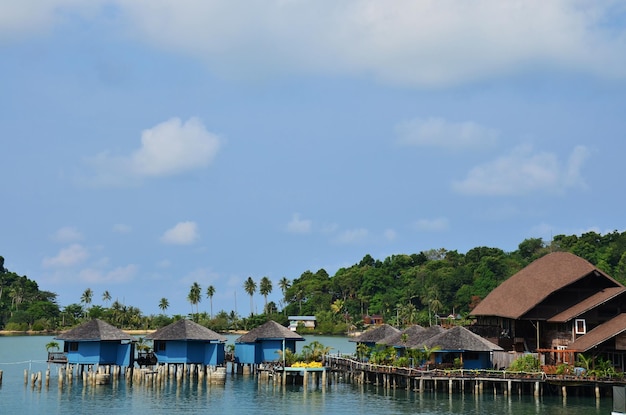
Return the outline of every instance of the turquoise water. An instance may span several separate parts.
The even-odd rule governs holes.
[[[430,415],[449,414],[562,414],[578,415],[611,414],[611,398],[604,398],[599,402],[592,398],[569,397],[565,400],[557,396],[546,396],[536,399],[531,396],[519,396],[456,394],[425,392],[423,394],[401,390],[386,390],[380,387],[339,383],[323,388],[275,385],[257,382],[255,378],[229,375],[224,386],[212,386],[186,381],[178,385],[172,381],[161,387],[148,387],[142,384],[134,385],[124,380],[103,386],[84,385],[81,379],[59,389],[56,367],[52,367],[50,386],[32,387],[24,384],[24,369],[29,369],[29,373],[47,370],[45,344],[53,339],[48,336],[0,336],[0,368],[4,373],[0,393],[0,414],[109,414],[113,413],[134,414],[197,414],[201,413],[232,414],[252,413],[265,415],[290,414],[420,414]],[[341,337],[307,336],[307,342],[315,340],[333,348],[333,352],[349,353],[354,351],[354,344]],[[237,336],[227,336],[231,344]]]

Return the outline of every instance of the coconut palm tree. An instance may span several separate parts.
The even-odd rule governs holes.
[[[209,299],[210,299],[210,316],[211,320],[213,318],[213,314],[212,299],[216,291],[214,286],[213,285],[209,285],[211,286],[207,287],[206,294]]]
[[[192,315],[193,313],[193,307],[195,304],[196,308],[196,318],[199,313],[198,306],[198,305],[201,300],[201,289],[200,285],[196,282],[194,282],[191,287],[187,299],[190,303],[192,307]]]
[[[162,297],[159,303],[159,307],[162,311],[163,313],[169,306],[169,301],[166,299],[168,298]]]
[[[81,303],[84,303],[86,308],[88,308],[89,304],[91,304],[93,295],[93,291],[89,288],[87,288],[83,293],[81,296]]]
[[[252,315],[254,314],[253,309],[253,296],[256,291],[257,287],[256,282],[251,278],[253,277],[248,277],[246,281],[244,283],[244,289],[246,292],[250,297],[250,314]]]
[[[268,313],[267,306],[267,296],[271,293],[273,288],[271,280],[266,276],[264,276],[261,280],[259,286],[259,290],[260,294],[264,296],[264,313]]]
[[[111,300],[112,298],[108,290],[105,290],[102,295],[102,301],[108,304]]]
[[[289,287],[290,289],[291,283],[291,282],[287,277],[283,277],[279,280],[278,285],[282,292],[283,298],[284,300],[285,298],[286,292]]]

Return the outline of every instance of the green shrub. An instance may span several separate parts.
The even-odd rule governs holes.
[[[524,372],[537,372],[539,369],[539,361],[533,354],[527,354],[520,357],[514,361],[512,363],[508,369],[509,371]]]

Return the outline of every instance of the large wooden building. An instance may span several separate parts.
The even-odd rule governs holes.
[[[626,314],[626,287],[582,258],[568,252],[554,252],[541,257],[506,280],[479,303],[471,313],[477,320],[472,330],[507,350],[541,352],[546,358],[545,364],[554,364],[571,359],[574,352],[589,352],[607,357],[617,366],[624,369],[626,352]]]

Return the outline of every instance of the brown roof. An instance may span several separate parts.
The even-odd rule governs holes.
[[[145,337],[148,339],[157,340],[184,340],[203,341],[226,342],[227,338],[205,327],[190,320],[182,319],[171,324],[161,328]]]
[[[408,342],[417,335],[421,332],[425,331],[426,329],[419,325],[414,325],[407,328],[400,332],[394,333],[388,336],[377,342],[379,344],[390,346],[405,347]],[[403,338],[406,334],[406,340],[403,342]]]
[[[552,293],[577,281],[593,272],[597,273],[612,281],[617,286],[621,285],[585,260],[573,254],[566,252],[552,252],[536,260],[506,280],[496,288],[475,307],[471,314],[475,316],[497,316],[514,319],[518,319],[537,305]]]
[[[547,322],[554,323],[565,323],[602,304],[625,292],[626,292],[626,287],[620,287],[612,287],[606,288],[598,292],[577,304],[547,320]]]
[[[117,328],[99,319],[93,319],[74,328],[56,337],[56,339],[67,341],[112,341],[133,340],[132,336]]]
[[[234,343],[251,343],[262,340],[277,339],[282,339],[300,341],[304,341],[303,337],[274,321],[271,320],[252,330],[236,339]]]
[[[612,319],[588,332],[588,333],[576,339],[568,348],[579,352],[585,352],[594,347],[608,340],[625,331],[626,331],[626,313],[622,313]]]
[[[485,352],[497,350],[502,352],[503,348],[481,337],[462,326],[455,326],[425,341],[424,345],[430,348],[438,346],[445,351],[464,351]]]
[[[391,335],[395,334],[400,333],[400,330],[388,324],[383,324],[367,330],[359,336],[348,340],[352,342],[363,343],[375,343]]]

